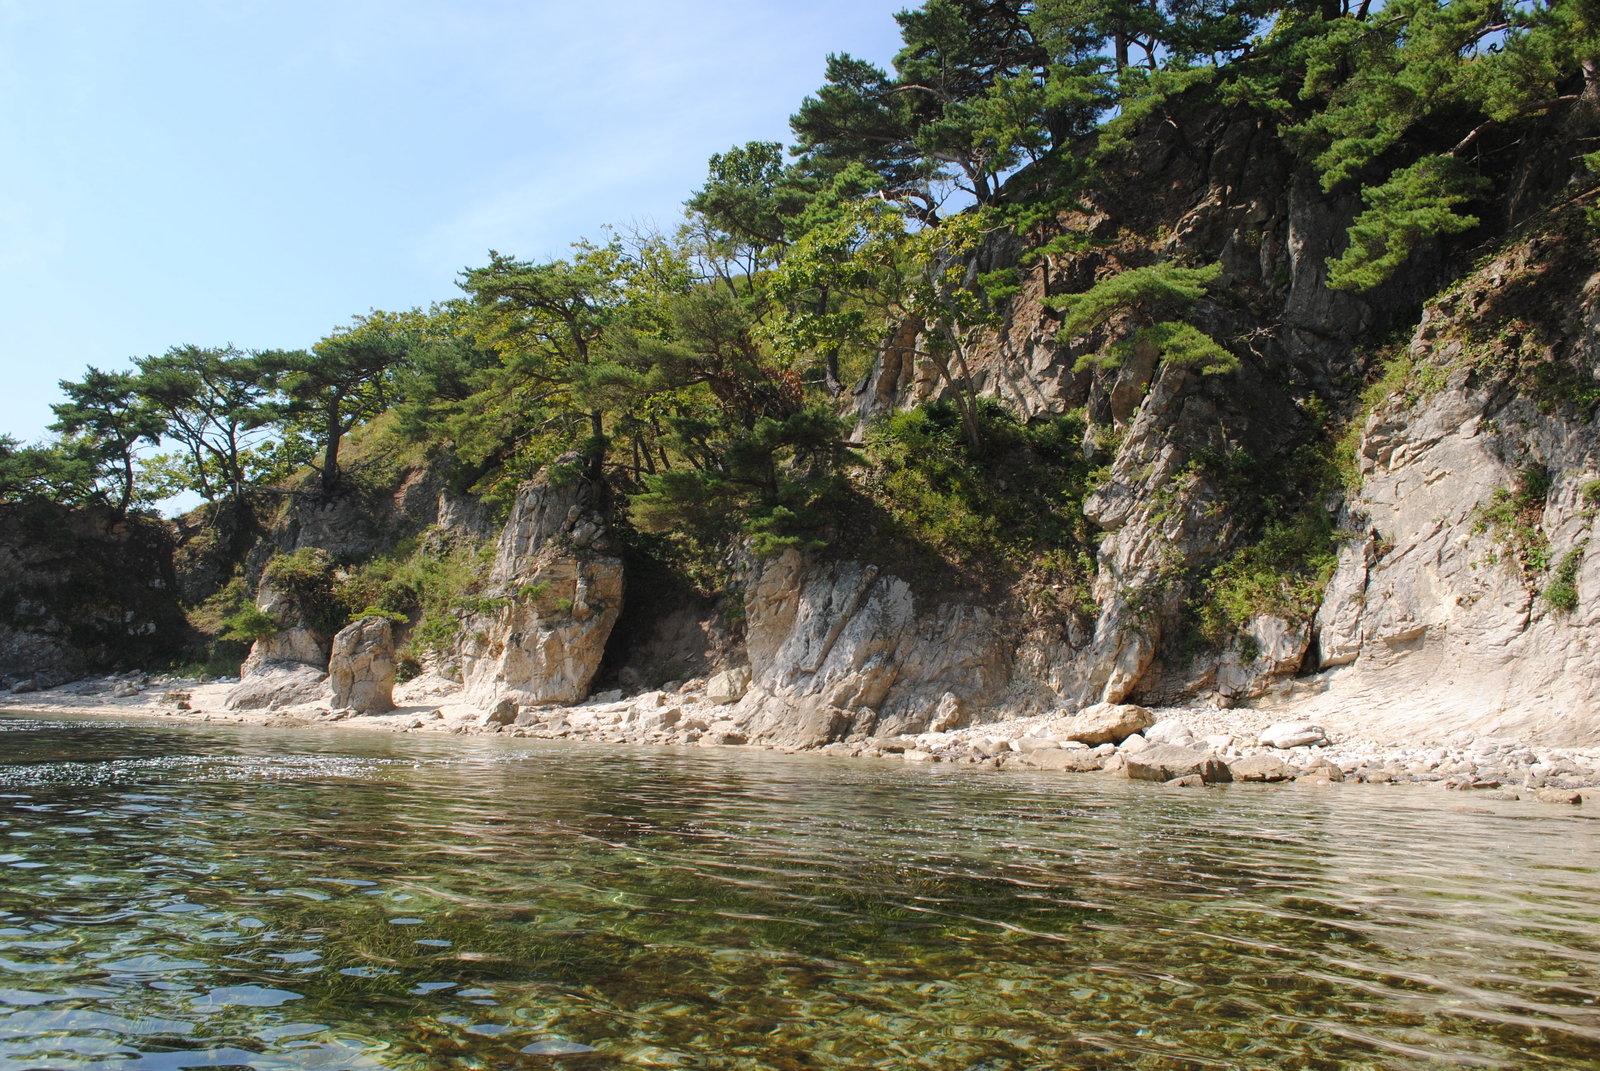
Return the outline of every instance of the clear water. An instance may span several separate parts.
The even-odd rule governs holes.
[[[1028,775],[728,751],[660,751],[496,740],[254,730],[0,716],[0,1069],[672,1068],[861,1069],[1600,1067],[1600,828],[1585,810],[1465,800],[1455,794],[1335,787],[1176,791],[1089,776]]]

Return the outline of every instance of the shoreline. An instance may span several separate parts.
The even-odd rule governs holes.
[[[97,716],[129,716],[275,728],[331,727],[372,732],[423,732],[655,746],[747,747],[793,753],[1111,776],[1189,787],[1219,782],[1408,784],[1459,790],[1495,799],[1528,799],[1566,805],[1580,804],[1600,788],[1600,747],[1548,747],[1505,737],[1370,740],[1342,732],[1333,718],[1323,722],[1324,742],[1287,747],[1262,745],[1257,736],[1282,717],[1280,713],[1244,708],[1152,708],[1156,723],[1118,743],[1091,745],[1067,738],[1072,711],[1010,717],[947,731],[853,739],[810,748],[747,739],[728,704],[707,699],[702,681],[692,681],[673,692],[603,693],[577,705],[524,708],[514,722],[497,723],[455,683],[429,674],[395,686],[396,709],[386,714],[362,714],[315,701],[275,709],[227,710],[224,701],[236,683],[126,674],[10,695],[3,709],[9,712]],[[1168,779],[1158,758],[1204,753],[1212,764]]]

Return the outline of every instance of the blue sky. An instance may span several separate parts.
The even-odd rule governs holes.
[[[484,262],[490,247],[525,259],[564,255],[571,240],[600,236],[603,224],[675,226],[712,153],[754,139],[788,140],[787,117],[821,82],[826,53],[842,50],[887,65],[899,41],[893,16],[908,0],[593,0],[589,3],[414,0],[215,0],[0,0],[0,312],[6,326],[0,346],[0,431],[30,441],[43,436],[60,380],[179,344],[302,347],[370,308],[400,309],[454,296],[457,272]]]

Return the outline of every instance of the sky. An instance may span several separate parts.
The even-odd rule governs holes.
[[[0,0],[0,433],[33,442],[45,436],[61,378],[78,379],[88,365],[110,370],[177,345],[306,348],[357,314],[422,306],[457,295],[457,273],[486,262],[490,248],[527,260],[564,256],[575,239],[602,238],[604,225],[674,228],[712,153],[752,140],[789,140],[787,118],[822,82],[826,54],[843,51],[887,66],[899,43],[893,15],[912,0],[317,0]]]

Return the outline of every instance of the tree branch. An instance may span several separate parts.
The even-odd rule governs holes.
[[[1562,105],[1574,102],[1580,99],[1579,94],[1569,94],[1525,105],[1517,110],[1506,120],[1489,119],[1478,125],[1445,154],[1453,157],[1458,156],[1471,146],[1486,132],[1502,122],[1516,120],[1535,113],[1549,110]]]

